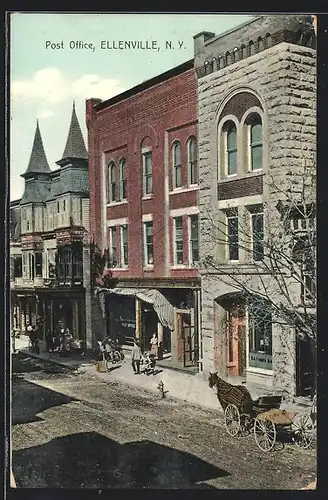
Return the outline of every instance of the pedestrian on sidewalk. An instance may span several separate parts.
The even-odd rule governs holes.
[[[150,341],[150,352],[156,359],[158,355],[158,340],[157,335],[158,334],[154,333]]]
[[[136,339],[134,339],[134,345],[132,351],[132,367],[135,374],[140,374],[140,364],[142,356],[142,354],[140,346]]]

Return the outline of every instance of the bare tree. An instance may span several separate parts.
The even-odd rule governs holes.
[[[238,217],[238,231],[228,237],[229,229],[226,217],[217,217],[217,213],[209,212],[203,216],[201,237],[207,242],[206,255],[201,256],[201,266],[205,274],[209,274],[215,279],[232,287],[242,295],[248,305],[252,321],[266,321],[294,328],[300,338],[307,338],[316,343],[316,219],[315,188],[316,174],[311,151],[304,160],[302,167],[298,166],[293,170],[285,171],[283,180],[273,173],[269,173],[264,176],[264,191],[270,195],[264,198],[262,207],[247,207],[246,216]],[[227,262],[227,255],[237,249],[244,255],[244,264]],[[222,249],[218,257],[218,248]],[[230,215],[235,213],[231,208]]]

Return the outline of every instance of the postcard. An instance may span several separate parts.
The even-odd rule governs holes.
[[[145,489],[284,490],[316,489],[316,338],[316,16],[301,14],[153,14],[12,12],[7,15],[10,34],[10,143],[10,204],[9,208],[10,314],[11,414],[8,471],[13,488]]]

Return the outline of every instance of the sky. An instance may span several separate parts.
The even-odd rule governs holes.
[[[55,162],[61,159],[66,142],[74,99],[77,114],[87,147],[87,138],[85,122],[85,99],[95,97],[106,100],[142,82],[193,58],[193,36],[202,31],[210,31],[219,34],[249,20],[252,16],[223,14],[149,14],[11,13],[10,80],[10,200],[20,199],[23,194],[25,181],[19,176],[26,171],[32,147],[36,125],[38,119],[44,146],[49,165],[52,170],[58,168]],[[120,41],[156,42],[158,50],[128,49],[124,50],[101,48],[102,41],[104,48]],[[165,49],[166,41],[171,41],[173,49]],[[78,48],[84,44],[85,48]]]

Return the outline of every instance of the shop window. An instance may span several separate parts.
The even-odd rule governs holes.
[[[179,141],[175,141],[172,147],[172,158],[173,166],[172,164],[173,180],[173,189],[178,188],[182,186],[181,165],[181,146]]]
[[[144,222],[144,264],[145,266],[154,264],[153,242],[153,222],[151,221],[146,221],[148,222]]]
[[[82,247],[80,248],[74,248],[73,252],[72,253],[72,277],[76,279],[81,279],[82,277],[82,269],[83,265],[82,254]]]
[[[272,317],[267,305],[259,300],[249,306],[249,366],[255,368],[272,369]]]
[[[181,215],[180,217],[176,217],[173,219],[174,223],[174,264],[177,265],[182,265],[183,263],[183,220]]]

